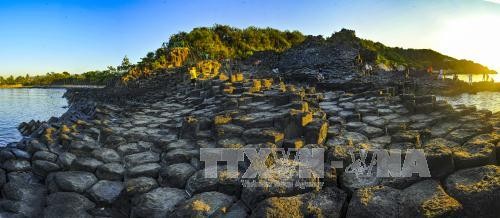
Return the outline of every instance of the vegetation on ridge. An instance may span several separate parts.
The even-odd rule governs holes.
[[[224,25],[216,25],[212,27],[203,27],[195,28],[189,32],[180,32],[171,36],[169,40],[154,52],[150,52],[136,64],[131,64],[126,56],[119,67],[110,67],[106,70],[98,71],[92,71],[81,74],[57,73],[49,73],[39,76],[0,77],[0,86],[21,84],[25,86],[42,85],[77,84],[102,85],[108,84],[120,78],[125,81],[146,77],[157,70],[185,66],[196,66],[201,60],[244,59],[251,56],[256,52],[263,51],[271,51],[279,53],[302,43],[307,37],[297,31],[281,31],[276,29],[251,27],[240,29]],[[437,69],[447,69],[452,72],[477,74],[484,73],[496,73],[486,67],[468,60],[459,60],[439,53],[429,49],[407,49],[386,46],[381,43],[358,38],[353,30],[342,29],[324,40],[325,43],[346,43],[351,46],[355,46],[359,49],[361,58],[366,62],[385,65],[394,68],[401,66],[409,67],[419,70],[424,70],[430,67]]]
[[[183,59],[186,65],[194,66],[198,61],[205,60],[243,59],[248,57],[259,51],[267,51],[282,52],[304,41],[305,36],[297,31],[281,31],[276,29],[251,27],[240,29],[224,25],[216,25],[212,27],[203,27],[195,28],[189,32],[182,32],[172,35],[168,42],[154,52],[150,52],[133,67],[128,74],[124,77],[126,81],[147,76],[152,72],[159,69],[175,67],[179,64],[173,64],[173,60]],[[180,48],[187,48],[188,50],[182,53],[172,52]],[[179,56],[184,56],[188,54],[187,58],[179,58]]]

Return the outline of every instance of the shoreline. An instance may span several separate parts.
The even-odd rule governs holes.
[[[25,88],[29,89],[30,88],[49,89],[102,89],[106,87],[103,85],[60,85],[40,86],[33,86],[13,85],[8,85],[6,86],[2,85],[1,87],[0,85],[0,89],[18,89]]]

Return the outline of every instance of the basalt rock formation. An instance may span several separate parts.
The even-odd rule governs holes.
[[[135,88],[102,90],[69,90],[66,97],[72,102],[68,112],[61,117],[41,124],[34,122],[21,125],[21,131],[31,137],[0,149],[0,184],[2,191],[0,214],[7,217],[238,217],[430,217],[456,216],[473,217],[479,214],[483,217],[495,217],[495,209],[500,201],[499,148],[500,114],[465,106],[454,108],[431,95],[421,96],[403,92],[395,87],[376,88],[355,92],[320,90],[310,85],[286,84],[272,78],[256,78],[233,82],[215,79],[200,81],[195,86],[189,84],[183,72],[168,71],[159,73],[155,79],[141,81]],[[219,165],[216,178],[204,178],[204,164],[200,159],[200,148],[259,148],[263,147],[280,148],[324,148],[325,174],[323,178],[299,180],[314,185],[303,188],[272,186],[267,188],[246,186],[242,175],[248,166],[248,162],[241,162],[238,175],[230,178],[223,162]],[[349,149],[357,153],[366,148],[387,149],[391,148],[410,149],[420,148],[426,151],[431,177],[386,178],[374,177],[361,178],[329,165],[334,160],[350,165]],[[259,179],[267,184],[298,181],[296,159],[283,160],[275,157],[267,162],[270,177]]]

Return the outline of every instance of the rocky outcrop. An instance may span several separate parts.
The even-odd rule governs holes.
[[[256,78],[233,82],[217,80],[198,81],[197,87],[187,84],[183,75],[172,73],[161,74],[164,78],[138,82],[137,87],[122,91],[112,90],[98,92],[77,90],[67,94],[71,107],[62,117],[45,122],[22,125],[21,130],[31,136],[19,142],[0,149],[0,185],[2,192],[0,203],[0,216],[49,217],[65,216],[96,217],[274,217],[278,216],[297,217],[309,216],[318,217],[427,217],[488,215],[496,207],[498,187],[498,134],[500,114],[468,107],[453,108],[429,95],[399,94],[392,89],[382,90],[365,88],[356,92],[316,90],[314,86],[287,84],[268,78]],[[224,162],[219,164],[216,178],[206,178],[199,151],[203,148],[324,148],[325,178],[299,178],[295,171],[299,163],[292,159],[284,159],[280,153],[274,153],[265,161],[270,177],[258,179],[268,184],[279,184],[283,182],[306,182],[313,185],[306,187],[253,187],[244,185],[243,172],[251,165],[248,160],[241,161],[238,174],[233,177]],[[401,156],[404,161],[408,149],[423,149],[426,153],[431,178],[412,177],[388,178],[371,176],[361,177],[330,166],[341,162],[346,167],[352,163],[350,151],[359,158],[363,149],[402,149]],[[368,161],[373,153],[367,153]]]

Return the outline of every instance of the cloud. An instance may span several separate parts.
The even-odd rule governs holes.
[[[500,0],[483,0],[485,1],[497,4],[500,4]]]

